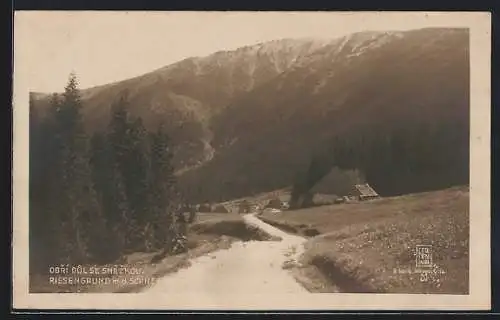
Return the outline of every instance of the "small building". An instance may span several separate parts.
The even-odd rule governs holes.
[[[282,201],[281,206],[281,210],[288,210],[290,206],[288,201]]]
[[[250,212],[259,212],[261,209],[261,207],[257,204],[252,204],[250,207]]]
[[[252,211],[252,207],[248,200],[244,200],[240,202],[238,206],[238,212],[241,213],[250,213]]]
[[[281,209],[273,208],[267,207],[269,208],[265,208],[263,211],[263,212],[270,213],[280,213],[281,211]]]
[[[274,199],[270,199],[265,207],[266,208],[270,208],[281,209],[282,205],[282,201],[278,198],[272,198]]]
[[[339,197],[334,200],[334,204],[339,204],[347,202],[345,198],[343,197]]]
[[[350,193],[349,192],[349,197],[353,197],[358,199],[359,200],[363,201],[364,200],[368,200],[375,199],[380,197],[370,185],[366,183],[367,184],[358,184],[354,185]]]

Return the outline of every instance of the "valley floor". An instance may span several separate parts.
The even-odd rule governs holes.
[[[138,292],[147,296],[163,293],[204,295],[213,300],[218,294],[260,294],[265,293],[288,294],[309,294],[313,292],[435,293],[468,294],[469,246],[469,193],[467,187],[457,187],[444,190],[375,200],[360,203],[332,205],[285,212],[241,215],[235,214],[199,214],[195,223],[190,226],[189,249],[187,253],[167,257],[155,263],[151,263],[152,255],[138,253],[127,257],[126,263],[143,266],[144,276],[155,278],[156,282],[149,284],[117,286],[99,286],[85,292]],[[418,245],[430,245],[431,265],[420,268],[416,266]],[[44,283],[40,280],[32,283]]]

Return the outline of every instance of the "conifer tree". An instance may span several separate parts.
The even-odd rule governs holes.
[[[92,247],[96,246],[98,242],[96,238],[103,229],[100,209],[92,183],[89,162],[88,138],[84,131],[82,118],[80,113],[81,101],[76,76],[71,74],[61,100],[56,108],[55,125],[56,152],[59,159],[60,178],[57,182],[60,193],[59,202],[54,206],[57,212],[57,217],[62,223],[61,231],[63,247],[61,251],[64,260],[71,262],[85,262],[92,258]]]
[[[131,168],[131,143],[129,139],[130,135],[131,126],[129,122],[128,107],[129,103],[127,94],[125,91],[113,105],[111,109],[111,118],[106,136],[106,141],[109,149],[108,164],[106,168],[111,174],[110,181],[112,185],[110,187],[110,201],[113,202],[111,209],[114,223],[114,231],[118,236],[118,243],[123,252],[128,252],[134,249],[137,244],[137,223],[130,200],[134,187],[130,180],[130,175],[133,170],[140,170],[140,168]]]
[[[151,135],[151,175],[152,179],[151,184],[152,224],[154,230],[155,246],[161,246],[167,252],[174,250],[177,241],[181,238],[185,237],[179,224],[183,222],[177,220],[180,207],[180,195],[176,187],[174,172],[172,164],[172,152],[168,136],[165,132],[164,124],[160,124],[156,132]]]

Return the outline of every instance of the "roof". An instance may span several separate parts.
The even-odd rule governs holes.
[[[360,193],[361,196],[378,196],[378,195],[372,187],[367,184],[358,184],[354,186],[356,190]]]

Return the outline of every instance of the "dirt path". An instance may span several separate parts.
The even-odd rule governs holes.
[[[235,242],[230,249],[217,251],[212,253],[192,260],[190,267],[181,270],[158,280],[154,286],[148,289],[143,293],[175,293],[179,294],[194,293],[200,294],[223,293],[247,294],[270,293],[310,293],[296,282],[292,275],[282,267],[295,263],[296,259],[301,252],[302,244],[306,239],[296,236],[290,235],[260,220],[252,214],[244,215],[245,221],[275,236],[281,237],[283,241],[261,241]]]

